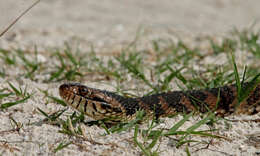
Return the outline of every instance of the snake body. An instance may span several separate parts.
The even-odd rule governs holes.
[[[237,87],[234,85],[229,85],[215,88],[200,90],[174,91],[135,98],[124,97],[112,92],[88,87],[78,83],[65,83],[60,86],[59,89],[60,96],[66,101],[66,103],[79,111],[97,120],[108,118],[116,118],[116,120],[129,120],[135,115],[138,110],[143,110],[147,114],[154,114],[156,117],[173,115],[179,112],[183,112],[188,113],[194,111],[204,113],[210,111],[214,111],[217,115],[226,116],[234,113],[239,114],[247,114],[252,115],[260,112],[260,83],[252,90],[247,98],[236,107],[238,102]],[[246,83],[242,85],[242,91],[250,84]]]

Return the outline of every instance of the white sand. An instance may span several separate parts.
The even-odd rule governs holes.
[[[92,44],[97,51],[115,52],[126,45],[135,38],[138,30],[141,30],[141,38],[138,43],[141,48],[149,48],[148,44],[151,40],[161,38],[171,38],[175,40],[181,38],[187,41],[191,41],[191,45],[196,44],[189,38],[208,34],[212,36],[213,34],[222,35],[229,31],[234,27],[241,28],[247,26],[260,19],[260,0],[254,0],[249,1],[239,0],[222,0],[210,1],[204,0],[196,1],[190,0],[178,1],[164,0],[160,2],[156,0],[142,1],[137,0],[125,1],[118,1],[106,0],[94,1],[44,0],[34,8],[13,27],[4,37],[0,39],[0,47],[5,48],[11,48],[16,47],[27,49],[33,49],[35,44],[42,53],[38,56],[44,64],[48,59],[48,55],[45,56],[44,50],[55,47],[63,47],[65,41],[82,49],[89,49]],[[140,150],[131,142],[133,137],[133,131],[105,136],[99,135],[104,133],[103,129],[95,126],[89,127],[85,126],[87,137],[96,141],[103,143],[105,145],[98,145],[76,138],[70,138],[66,135],[58,133],[59,127],[40,123],[31,125],[30,123],[38,122],[44,118],[37,110],[38,107],[49,113],[54,112],[62,107],[53,103],[46,105],[44,96],[38,89],[48,89],[52,95],[58,96],[58,87],[61,83],[55,83],[49,84],[37,82],[22,78],[17,81],[12,77],[19,72],[14,66],[12,69],[7,69],[8,76],[4,79],[0,78],[0,88],[8,87],[7,80],[17,86],[19,82],[22,87],[28,86],[28,91],[34,93],[33,97],[25,103],[0,112],[1,121],[0,132],[0,154],[5,155],[98,155],[140,155]],[[223,140],[213,139],[208,149],[196,150],[207,146],[201,145],[188,148],[193,155],[260,155],[259,141],[260,137],[260,124],[253,122],[233,122],[229,129],[223,121],[215,127],[221,129],[218,134],[226,137],[231,140]],[[4,29],[18,14],[33,2],[25,0],[21,1],[11,0],[6,1],[2,0],[0,3],[0,31]],[[176,149],[174,139],[162,138],[160,147],[161,155],[185,155],[185,145],[178,149]],[[19,132],[5,132],[14,128],[11,123],[10,116],[24,125]],[[73,140],[78,145],[70,145],[55,154],[53,152],[60,142],[66,143]],[[159,126],[168,128],[182,118],[178,117],[173,119],[166,118],[164,123]],[[256,119],[260,117],[260,114],[253,116],[231,117],[237,119]],[[198,120],[195,116],[183,129],[188,127]],[[104,89],[113,89],[107,85],[98,87]],[[201,138],[208,141],[211,138]],[[65,115],[72,112],[68,110]],[[254,28],[259,29],[258,24]],[[214,59],[209,57],[208,61]],[[87,84],[91,83],[91,81],[84,83]],[[203,126],[201,129],[208,128]],[[98,84],[90,84],[94,86]]]

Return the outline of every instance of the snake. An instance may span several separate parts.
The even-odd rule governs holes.
[[[129,120],[133,119],[138,111],[141,110],[145,112],[145,114],[151,114],[156,117],[165,117],[177,114],[178,113],[187,113],[194,112],[205,113],[210,111],[216,114],[224,117],[233,114],[242,114],[253,115],[260,112],[260,84],[256,84],[245,99],[237,105],[239,100],[238,87],[234,84],[221,86],[219,87],[206,89],[196,90],[176,91],[172,91],[148,95],[141,97],[125,97],[110,91],[88,87],[79,83],[65,83],[59,86],[59,93],[62,99],[70,106],[96,120],[101,120],[111,118],[115,121]],[[250,84],[244,82],[241,86],[241,92],[245,91]]]

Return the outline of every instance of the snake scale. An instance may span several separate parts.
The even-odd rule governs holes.
[[[173,115],[179,112],[183,112],[188,113],[194,111],[204,113],[210,111],[214,111],[217,115],[226,116],[234,113],[239,114],[247,114],[252,115],[260,112],[260,83],[254,88],[246,99],[235,109],[238,99],[237,94],[237,89],[235,85],[228,85],[217,88],[206,89],[202,90],[174,91],[135,98],[124,97],[112,92],[88,87],[79,83],[65,83],[60,86],[59,89],[60,96],[66,101],[66,103],[79,111],[97,120],[108,118],[115,118],[120,121],[130,119],[136,115],[137,110],[144,110],[145,113],[154,114],[156,117]],[[242,85],[242,92],[248,84],[247,82]]]

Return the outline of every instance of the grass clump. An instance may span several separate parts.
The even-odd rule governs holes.
[[[3,110],[21,103],[27,102],[26,101],[33,95],[27,92],[27,88],[25,87],[23,90],[20,86],[19,89],[11,84],[11,83],[8,82],[10,89],[8,88],[4,88],[0,90],[0,100],[3,100],[5,98],[11,98],[12,100],[12,102],[9,102],[1,103],[0,108]]]
[[[32,52],[20,50],[10,50],[0,49],[0,60],[3,66],[13,69],[18,69],[19,74],[15,75],[35,82],[46,83],[54,83],[63,81],[96,82],[112,84],[118,94],[134,97],[169,91],[177,87],[181,90],[201,89],[218,87],[230,84],[235,84],[238,92],[238,105],[246,99],[259,82],[260,69],[253,64],[257,64],[260,55],[259,46],[259,33],[255,32],[234,30],[230,36],[223,39],[221,43],[216,43],[213,38],[207,38],[208,46],[206,50],[199,47],[191,47],[182,41],[174,42],[170,40],[154,40],[151,42],[153,49],[139,51],[134,44],[125,49],[120,53],[115,56],[106,56],[93,50],[86,52],[72,49],[67,43],[64,50],[57,49],[53,52],[43,55],[49,58],[48,62],[44,63],[37,59],[40,53],[36,49]],[[96,125],[100,126],[106,132],[101,135],[111,135],[118,133],[130,132],[134,135],[131,140],[135,147],[145,155],[158,155],[162,152],[160,148],[162,140],[167,139],[173,139],[175,148],[183,148],[187,155],[191,155],[192,145],[207,144],[211,143],[207,140],[200,140],[195,137],[205,137],[213,139],[228,139],[215,133],[218,130],[213,127],[220,119],[212,112],[202,115],[200,120],[185,128],[185,124],[189,123],[194,118],[194,114],[184,114],[180,120],[167,128],[162,127],[164,120],[153,118],[147,121],[142,111],[138,112],[136,118],[128,122],[124,122],[113,125],[107,125],[104,121],[90,122],[86,122],[84,114],[76,112],[64,113],[67,111],[66,104],[63,100],[48,93],[48,90],[38,90],[44,94],[44,99],[49,102],[60,104],[63,108],[53,113],[48,113],[39,108],[36,110],[45,117],[42,121],[60,127],[59,133],[65,134],[69,136],[96,144],[101,144],[86,137],[84,129],[82,129],[81,124]],[[8,83],[9,87],[0,89],[0,93],[1,109],[5,109],[24,102],[31,98],[32,94],[27,92],[26,88],[16,87],[11,83]],[[205,62],[208,56],[218,57],[223,55],[227,61],[223,65],[218,65],[213,62]],[[69,139],[58,143],[54,150],[56,152],[61,150],[76,142]],[[243,54],[250,59],[251,64],[247,64],[246,67],[237,60],[237,53]],[[8,77],[11,73],[1,66],[0,71],[0,77]],[[2,103],[5,99],[11,99],[15,101]],[[245,82],[248,82],[247,87],[244,87]],[[207,129],[201,129],[201,127],[207,127]]]

